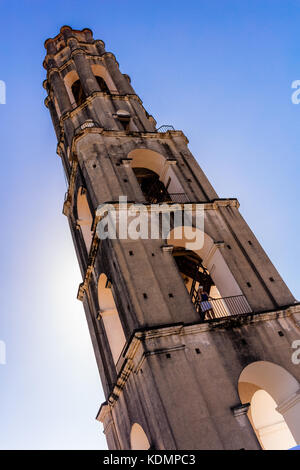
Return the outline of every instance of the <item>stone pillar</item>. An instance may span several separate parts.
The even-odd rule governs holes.
[[[85,53],[79,46],[77,39],[73,37],[70,37],[67,42],[72,52],[72,57],[75,64],[78,75],[86,96],[88,96],[96,91],[100,91],[100,88],[96,79],[93,73],[88,60],[85,55]]]
[[[49,56],[54,55],[57,53],[55,43],[53,39],[49,39],[45,41],[45,47]]]
[[[119,93],[120,94],[135,94],[135,92],[128,80],[121,72],[119,69],[119,67],[114,55],[111,53],[106,53],[104,56],[105,63],[108,70],[112,78],[112,79],[116,86]]]
[[[45,104],[49,110],[50,112],[51,117],[58,140],[60,139],[60,135],[61,133],[60,129],[59,120],[56,109],[52,101],[48,96],[46,100],[45,99]]]
[[[67,92],[65,84],[59,73],[58,69],[54,68],[50,70],[49,75],[49,82],[50,82],[52,87],[53,87],[54,94],[57,98],[58,103],[60,111],[61,111],[62,115],[72,109],[71,101]]]
[[[88,28],[84,28],[82,31],[85,35],[86,41],[89,43],[93,43],[93,35],[92,31]]]
[[[105,43],[101,40],[96,40],[95,43],[96,46],[100,56],[104,54],[105,53],[106,53],[105,47]]]
[[[146,203],[146,200],[138,183],[135,175],[131,166],[132,162],[132,159],[128,158],[123,158],[122,160],[122,164],[125,170],[129,185],[129,190],[127,194],[130,202],[131,198],[131,194],[133,196],[132,200],[141,202]]]

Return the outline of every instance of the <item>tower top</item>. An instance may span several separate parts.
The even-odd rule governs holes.
[[[99,49],[99,46],[104,54],[105,50],[105,43],[101,40],[95,40],[93,37],[93,33],[91,29],[87,28],[80,30],[73,29],[69,25],[65,25],[60,28],[60,31],[55,37],[46,39],[44,45],[47,51],[46,57],[43,63],[44,68],[47,69],[49,68],[49,58],[53,58],[57,54],[67,47],[69,47],[72,43],[73,49],[77,47],[82,48],[83,44],[97,44]]]
[[[67,25],[65,25],[60,28],[60,32],[53,38],[49,38],[45,40],[44,45],[47,50],[49,42],[54,43],[62,39],[64,39],[72,36],[78,39],[80,39],[87,42],[91,40],[92,39],[93,41],[93,33],[91,29],[87,28],[80,30],[73,29],[73,28]]]

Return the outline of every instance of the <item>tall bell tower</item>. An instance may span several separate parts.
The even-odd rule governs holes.
[[[144,108],[141,100],[132,87],[130,77],[122,73],[114,55],[106,51],[103,41],[94,39],[90,29],[76,30],[64,25],[58,35],[44,42],[47,52],[44,65],[48,75],[43,85],[48,94],[45,103],[50,112],[58,142],[57,148],[68,183],[62,211],[68,220],[83,279],[78,290],[78,298],[83,304],[106,399],[96,417],[102,422],[109,449],[247,449],[268,448],[266,429],[274,438],[284,431],[288,446],[300,441],[300,367],[292,360],[293,342],[299,338],[300,308],[294,298],[239,212],[239,204],[236,198],[220,199],[188,148],[186,135],[170,126],[156,127],[156,121]],[[175,228],[165,237],[136,238],[124,237],[100,239],[96,229],[100,219],[97,206],[107,203],[114,207],[119,221],[123,216],[119,196],[126,196],[129,203],[138,203],[147,208],[155,204],[189,206],[194,224],[193,206],[200,207],[204,215],[201,246],[191,250],[186,235],[175,236]],[[257,400],[267,400],[274,413],[262,423],[257,417]]]

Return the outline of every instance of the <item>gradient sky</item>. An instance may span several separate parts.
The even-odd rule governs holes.
[[[7,365],[0,365],[0,449],[98,449],[106,447],[101,424],[94,420],[103,396],[82,306],[76,298],[80,275],[66,219],[62,214],[63,199],[66,188],[60,160],[56,153],[56,140],[48,111],[44,106],[45,91],[42,87],[45,71],[42,66],[45,39],[55,36],[62,25],[67,24],[77,29],[88,27],[94,31],[94,37],[105,40],[107,50],[115,53],[122,71],[130,75],[136,92],[140,95],[147,110],[155,116],[159,125],[171,124],[188,135],[191,150],[221,197],[237,197],[241,204],[241,212],[296,297],[300,298],[299,271],[299,232],[300,106],[291,103],[291,82],[300,78],[300,0],[194,0],[134,1],[130,0],[38,1],[0,1],[0,78],[7,84],[7,105],[0,105],[1,179],[0,191],[2,211],[0,292],[1,297],[0,337],[7,345]]]

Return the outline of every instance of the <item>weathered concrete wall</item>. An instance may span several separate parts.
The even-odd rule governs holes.
[[[298,308],[298,314],[285,313],[271,314],[246,320],[244,324],[233,326],[232,322],[216,324],[173,327],[148,332],[141,336],[141,341],[136,351],[128,356],[131,371],[127,379],[120,383],[123,388],[120,392],[120,398],[111,399],[113,419],[118,430],[120,449],[130,448],[129,436],[132,424],[137,421],[144,429],[152,446],[158,449],[255,449],[260,448],[250,423],[246,415],[235,417],[231,409],[240,403],[238,392],[238,380],[243,369],[249,364],[256,361],[270,361],[283,367],[296,378],[300,380],[300,366],[292,363],[291,356],[293,351],[291,347],[293,341],[299,338],[299,327],[294,323],[300,319],[300,312]]]

